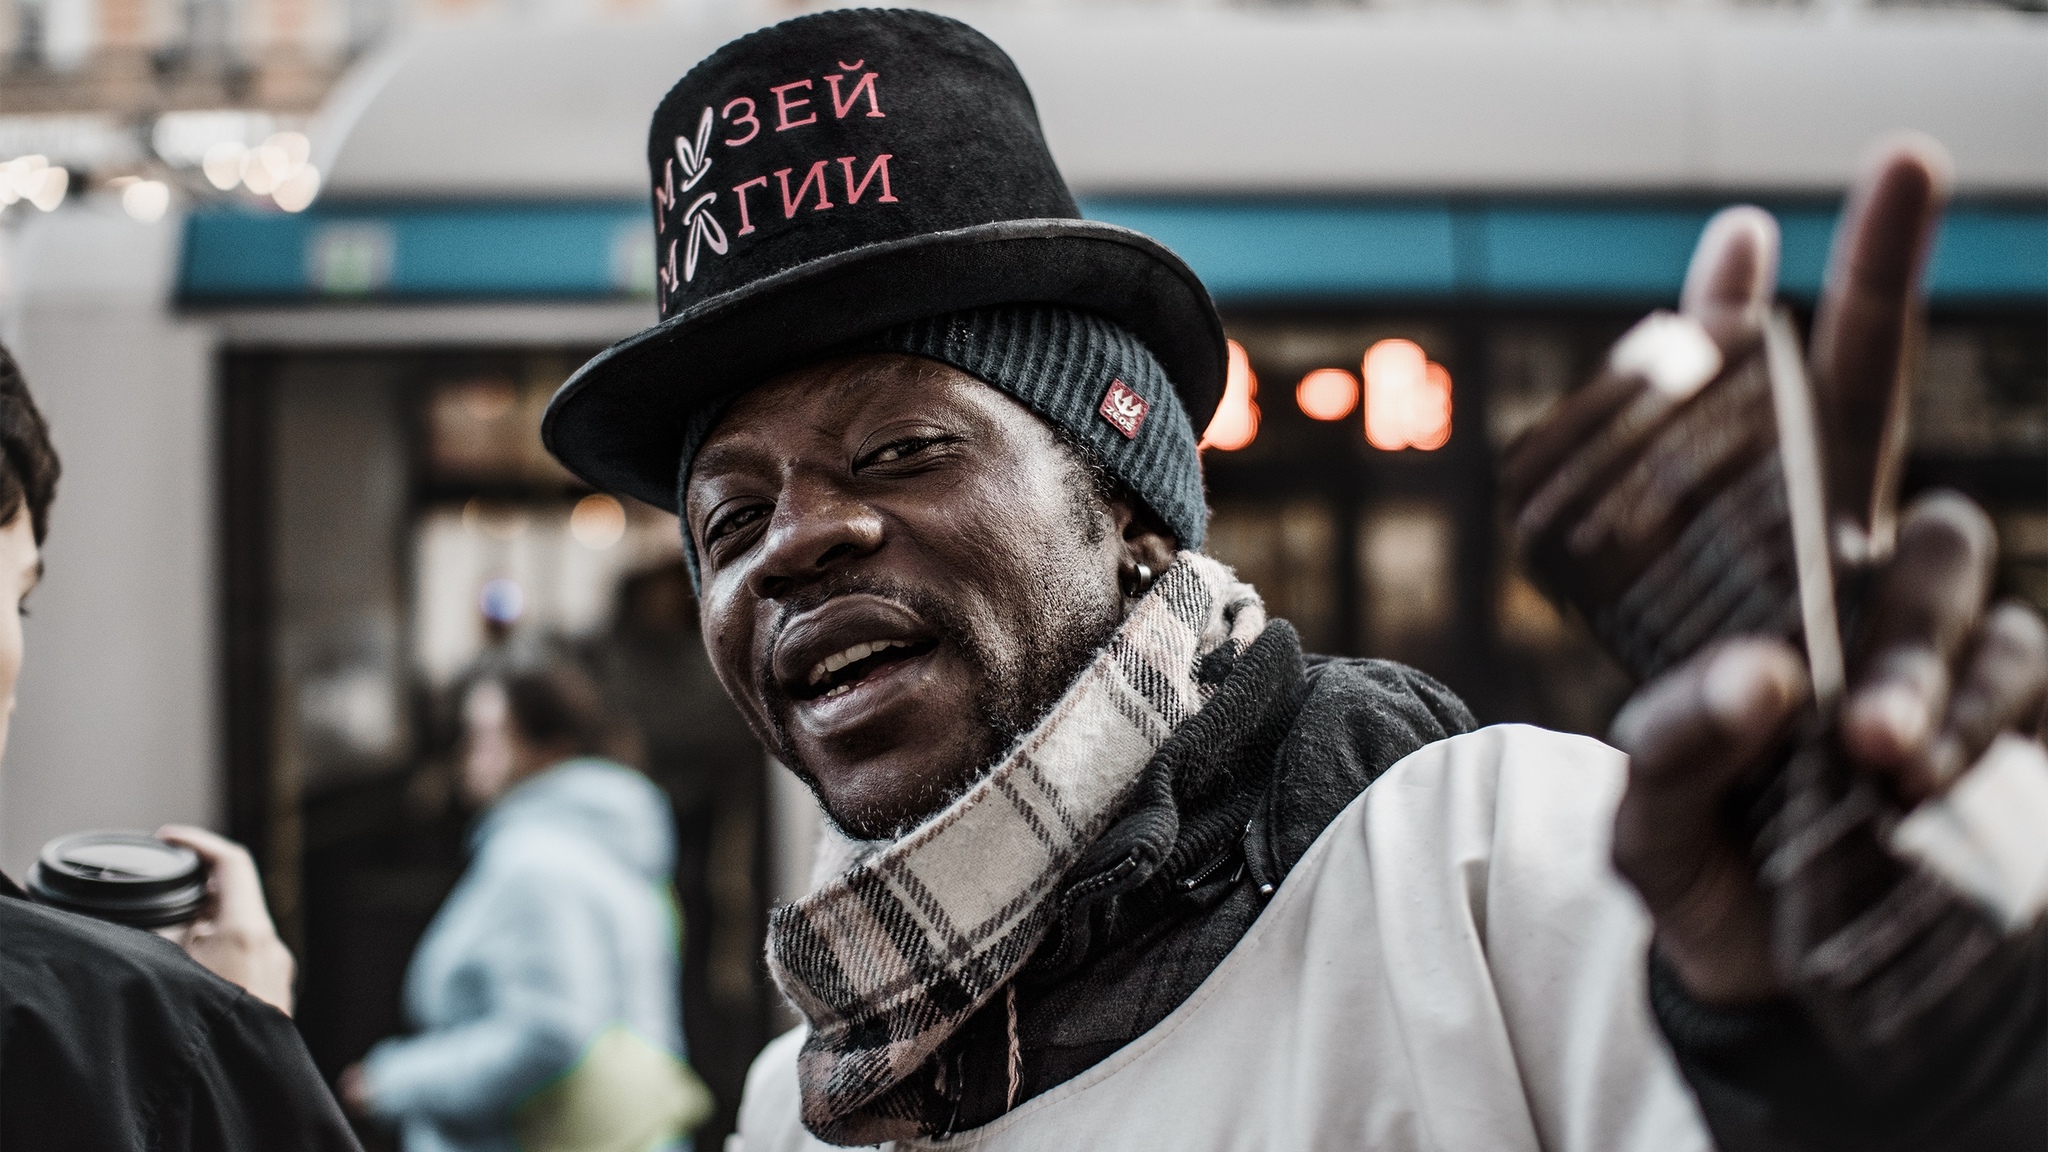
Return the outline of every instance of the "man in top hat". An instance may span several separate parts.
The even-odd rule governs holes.
[[[1616,1148],[2036,1147],[2048,1117],[2040,964],[1995,997],[2007,1023],[1971,1056],[1874,1089],[1834,1058],[1772,964],[1756,876],[1721,828],[1721,794],[1774,749],[1808,692],[1796,652],[1773,638],[1726,643],[1642,688],[1604,744],[1523,727],[1483,728],[1444,686],[1397,664],[1308,656],[1252,589],[1202,552],[1206,514],[1196,443],[1224,384],[1224,335],[1204,287],[1175,255],[1140,234],[1079,218],[1012,62],[965,24],[913,10],[808,15],[732,42],[689,71],[657,109],[650,144],[662,321],[592,360],[554,398],[543,429],[548,448],[591,484],[676,510],[699,593],[705,642],[724,685],[765,746],[807,782],[836,829],[812,893],[773,914],[767,959],[806,1026],[770,1045],[751,1073],[741,1126],[746,1152],[944,1140],[988,1148]],[[1984,604],[1992,540],[1981,512],[1952,499],[1909,514],[1872,617],[1889,626],[1844,711],[1842,743],[1861,769],[1912,788],[2038,716],[2048,663],[2039,621]],[[1896,343],[1939,185],[1924,157],[1902,151],[1881,169],[1830,306],[1840,348]],[[1769,299],[1775,235],[1756,219],[1709,232],[1686,296],[1696,329],[1728,340]],[[1891,365],[1881,348],[1841,371],[1850,396]]]

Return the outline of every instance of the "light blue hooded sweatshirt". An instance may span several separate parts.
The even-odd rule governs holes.
[[[642,774],[606,760],[578,759],[556,765],[519,784],[490,807],[471,835],[472,863],[430,925],[411,961],[404,987],[405,1010],[418,1035],[381,1041],[364,1062],[368,1092],[379,1115],[402,1124],[406,1152],[513,1152],[512,1113],[523,1100],[568,1072],[601,1033],[621,1023],[654,1045],[685,1057],[678,1005],[678,933],[670,891],[675,851],[667,799]]]

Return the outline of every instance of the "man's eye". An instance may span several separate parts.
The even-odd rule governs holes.
[[[705,541],[707,546],[753,523],[765,515],[765,508],[758,506],[750,506],[735,510],[715,518],[708,527],[705,534]]]
[[[940,443],[943,438],[932,436],[920,436],[901,439],[883,445],[860,462],[864,465],[886,464],[905,461],[921,455]]]

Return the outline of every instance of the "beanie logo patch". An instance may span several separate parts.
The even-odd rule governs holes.
[[[1149,403],[1120,379],[1113,379],[1098,410],[1104,419],[1127,439],[1135,439],[1149,411]]]

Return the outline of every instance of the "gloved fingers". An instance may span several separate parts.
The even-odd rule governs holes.
[[[1900,371],[1911,329],[1922,308],[1920,282],[1951,181],[1952,163],[1939,143],[1923,135],[1906,135],[1881,144],[1854,187],[1837,232],[1826,284],[1815,318],[1810,353],[1818,405],[1829,452],[1831,502],[1867,531],[1882,473],[1898,461],[1885,459],[1889,425],[1903,417],[1905,375]]]
[[[1997,555],[1996,536],[1987,516],[1971,502],[1953,493],[1935,493],[1916,502],[1902,522],[1896,553],[1880,577],[1865,614],[1864,659],[1842,713],[1841,732],[1845,749],[1860,766],[1890,775],[1907,798],[1916,800],[1934,791],[1940,783],[1929,774],[1927,756],[1947,712],[1958,665],[1983,616]]]
[[[1916,767],[1916,775],[1934,788],[1944,788],[1970,767],[2001,732],[2034,733],[2048,697],[2048,628],[2031,609],[2012,601],[1996,605],[1973,640],[1956,681],[1941,728]]]
[[[1722,209],[1706,225],[1691,258],[1681,296],[1680,313],[1700,321],[1727,357],[1754,349],[1761,337],[1762,322],[1776,291],[1781,235],[1775,218],[1763,209],[1747,204]]]

